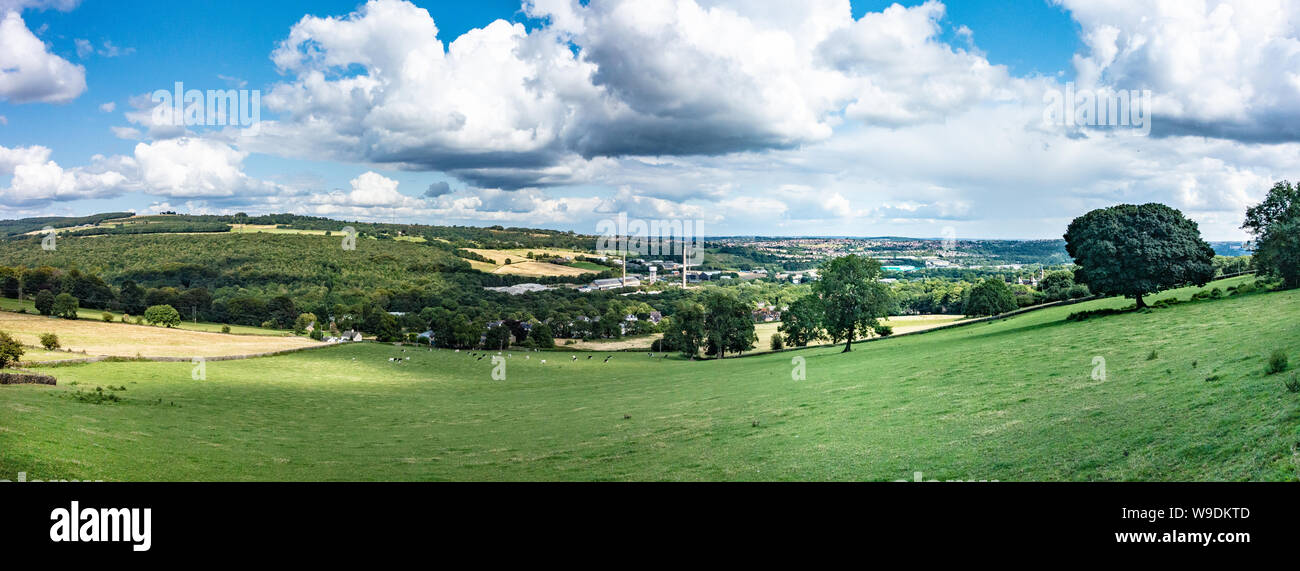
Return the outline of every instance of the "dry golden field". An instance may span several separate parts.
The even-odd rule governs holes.
[[[141,356],[152,357],[222,356],[261,353],[312,346],[321,344],[304,337],[282,337],[227,334],[118,323],[109,323],[86,320],[70,320],[0,311],[0,331],[8,332],[26,346],[39,346],[39,335],[52,332],[57,335],[64,350],[72,351],[65,358],[103,355],[129,357]],[[50,360],[49,354],[42,354],[39,360]]]
[[[557,345],[564,348],[585,351],[604,351],[649,350],[655,340],[661,338],[661,333],[620,339],[576,340],[572,345],[566,345],[567,339],[556,339]],[[926,330],[956,322],[966,318],[962,316],[946,315],[913,315],[909,316],[893,316],[881,322],[893,327],[894,335]],[[770,340],[772,335],[778,332],[780,322],[768,322],[755,324],[755,332],[758,340],[752,353],[770,352]],[[812,345],[823,345],[828,343],[823,341]]]
[[[474,269],[485,272],[529,276],[577,276],[592,272],[584,269],[542,262],[528,261],[526,255],[529,250],[517,250],[466,249],[469,251],[494,261],[496,265],[492,266],[486,263],[472,260],[468,260]],[[575,253],[557,250],[532,250],[536,253],[548,253],[562,255],[578,255]],[[506,264],[507,260],[513,263]]]

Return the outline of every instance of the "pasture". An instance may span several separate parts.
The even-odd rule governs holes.
[[[1300,472],[1300,396],[1283,388],[1283,376],[1265,374],[1265,357],[1278,348],[1300,361],[1300,290],[1242,295],[1155,310],[1066,321],[1070,312],[1123,306],[1125,300],[1100,300],[951,329],[855,345],[852,354],[833,346],[703,363],[636,353],[505,352],[505,380],[493,380],[493,360],[462,353],[363,343],[270,358],[208,363],[205,381],[192,381],[189,363],[108,362],[43,369],[59,377],[59,386],[0,386],[0,478],[26,471],[29,478],[147,480],[899,480],[921,471],[926,479],[1051,480],[1296,480]],[[118,403],[90,404],[77,398],[77,391],[120,386]],[[1188,288],[1159,297],[1192,295]]]

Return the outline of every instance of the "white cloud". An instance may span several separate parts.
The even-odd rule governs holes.
[[[40,10],[51,9],[59,11],[68,11],[76,7],[80,2],[80,0],[0,0],[0,13],[12,11],[21,11],[25,9],[32,8]]]
[[[195,135],[186,128],[183,120],[173,106],[160,105],[151,99],[151,94],[141,94],[130,97],[127,104],[131,107],[124,114],[127,121],[143,128],[143,132],[151,139],[160,140],[171,139]],[[114,132],[120,138],[137,138],[142,131],[137,128],[115,128]],[[122,135],[133,131],[137,136],[126,137]]]
[[[1056,77],[1016,77],[986,60],[969,29],[947,22],[942,3],[894,6],[853,19],[848,1],[665,0],[661,2],[529,0],[522,9],[547,23],[534,29],[499,20],[444,43],[429,12],[403,1],[374,0],[344,17],[305,17],[292,27],[271,58],[286,80],[269,88],[263,100],[277,116],[254,137],[203,140],[182,128],[154,122],[147,96],[129,101],[128,127],[113,127],[116,137],[143,141],[132,156],[93,161],[87,172],[119,172],[126,179],[115,188],[150,193],[187,208],[298,211],[363,219],[489,222],[594,228],[594,220],[622,211],[641,217],[707,220],[711,232],[938,236],[950,225],[963,237],[1059,237],[1069,219],[1090,209],[1120,202],[1161,201],[1186,211],[1212,239],[1238,237],[1242,209],[1261,198],[1273,180],[1292,176],[1300,149],[1300,68],[1296,0],[1236,2],[1062,2],[1082,27],[1084,51],[1074,59],[1081,88],[1152,88],[1157,94],[1152,138],[1044,127],[1042,93],[1062,87]],[[364,171],[342,189],[322,193],[327,182],[275,185],[245,175],[242,164],[249,152],[359,164]],[[7,149],[9,165],[31,165],[24,185],[57,189],[64,174],[36,175],[49,161],[49,150]],[[396,179],[374,172],[386,168],[445,172],[445,182],[400,193]]]
[[[90,198],[105,198],[128,192],[135,192],[167,198],[200,198],[220,200],[255,201],[274,195],[291,195],[293,191],[285,186],[253,178],[244,173],[242,163],[247,154],[219,141],[186,138],[136,144],[132,156],[93,156],[88,166],[65,169],[51,159],[51,150],[41,146],[7,148],[0,145],[0,176],[12,175],[9,187],[0,189],[0,204],[36,204]]]
[[[16,103],[40,102],[49,103],[63,103],[73,100],[86,90],[85,69],[49,52],[45,44],[30,31],[17,11],[11,11],[6,14],[0,24],[0,98]]]
[[[51,154],[51,149],[41,146],[7,148],[0,145],[0,176],[14,174],[14,169],[19,165],[47,162]]]
[[[135,48],[129,47],[125,48],[115,45],[109,40],[105,40],[102,46],[97,53],[101,56],[109,58],[113,58],[132,54],[135,52]]]
[[[116,102],[106,102],[99,106],[100,111],[107,113],[111,113],[115,111],[116,107]]]
[[[185,198],[202,197],[253,197],[283,191],[278,185],[249,177],[242,171],[242,162],[248,153],[220,142],[195,138],[180,138],[148,143],[138,143],[134,150],[134,159],[139,168],[139,180],[143,191],[154,195]]]
[[[119,161],[96,157],[91,166],[65,169],[50,159],[51,150],[40,146],[9,148],[0,146],[0,175],[12,175],[9,186],[0,190],[0,204],[19,205],[110,196],[121,191],[127,181],[125,176],[113,169]]]
[[[1300,141],[1300,2],[1290,0],[1124,1],[1055,0],[1064,5],[1081,25],[1087,53],[1076,55],[1074,62],[1081,85],[1109,85],[1124,89],[1151,89],[1155,95],[1153,133],[1170,135],[1185,134],[1230,138],[1248,141]]]
[[[109,130],[118,138],[128,140],[140,140],[143,136],[140,130],[131,127],[113,126]]]
[[[582,182],[591,169],[582,162],[622,156],[707,155],[789,148],[830,138],[844,115],[878,124],[899,125],[939,121],[986,98],[1003,96],[996,84],[1007,81],[1005,70],[965,51],[950,49],[936,39],[944,7],[934,1],[914,8],[897,7],[854,21],[847,0],[821,0],[796,7],[781,3],[674,1],[650,4],[618,0],[585,5],[557,0],[524,3],[529,16],[545,18],[550,24],[530,33],[521,25],[498,20],[443,45],[429,12],[401,0],[372,0],[345,17],[304,17],[273,52],[272,60],[291,80],[275,86],[264,100],[282,119],[264,122],[261,134],[240,144],[253,151],[445,171],[480,187],[518,188]]]
[[[351,190],[347,192],[337,191],[327,194],[313,196],[310,201],[315,204],[325,204],[358,207],[382,207],[393,208],[418,204],[417,200],[397,192],[399,182],[369,170],[351,181]]]
[[[74,39],[74,42],[78,58],[84,59],[92,55],[95,51],[93,44],[88,40],[80,38]]]

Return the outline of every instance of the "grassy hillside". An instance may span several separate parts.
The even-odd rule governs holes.
[[[696,363],[632,353],[570,362],[569,353],[515,353],[507,359],[507,381],[491,380],[492,361],[450,351],[423,352],[367,343],[273,358],[207,364],[207,381],[191,381],[188,363],[102,363],[45,369],[60,377],[58,387],[0,386],[0,474],[47,478],[126,480],[702,480],[896,480],[922,471],[926,479],[1069,480],[1296,480],[1300,470],[1300,395],[1285,391],[1281,375],[1265,375],[1265,357],[1280,347],[1300,362],[1300,291],[1255,294],[1075,322],[1065,320],[1070,312],[1123,305],[1120,299],[1042,310],[1010,319],[859,345],[847,356],[834,347]],[[122,384],[121,403],[97,405],[76,401],[74,391]],[[806,359],[806,381],[791,380],[793,357]],[[1097,356],[1106,360],[1106,380],[1092,379]]]

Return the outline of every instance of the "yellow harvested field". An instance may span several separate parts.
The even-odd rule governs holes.
[[[578,276],[583,274],[594,273],[589,270],[543,262],[528,261],[526,255],[529,250],[514,251],[483,249],[465,249],[495,262],[495,266],[480,261],[468,260],[474,269],[490,273],[507,274],[529,276]],[[532,249],[533,253],[576,254],[557,250]]]
[[[465,259],[466,262],[469,263],[472,269],[486,273],[492,273],[497,269],[497,265],[476,260]]]
[[[259,233],[282,234],[326,235],[326,231],[322,230],[288,229],[282,229],[274,225],[231,224],[231,233]],[[332,233],[341,236],[342,223],[340,223],[340,230]]]
[[[577,276],[594,272],[578,268],[539,262],[521,262],[499,267],[492,273],[531,276]]]
[[[98,322],[86,320],[67,320],[28,314],[0,312],[0,331],[8,332],[26,346],[39,346],[39,335],[52,332],[58,336],[63,349],[92,356],[106,355],[111,356],[182,357],[197,356],[206,357],[253,354],[321,345],[321,343],[302,337],[282,337],[224,334],[139,325]],[[67,358],[77,358],[83,355],[70,354]]]
[[[967,319],[963,316],[949,315],[908,315],[906,316],[894,316],[882,321],[883,323],[892,327],[894,334],[907,333],[929,329]]]
[[[661,338],[663,334],[652,334],[620,339],[573,340],[574,344],[567,344],[568,339],[556,339],[557,347],[585,351],[606,351],[649,350],[655,340]]]
[[[661,338],[662,334],[653,334],[648,336],[631,337],[620,339],[575,340],[571,345],[566,344],[567,339],[556,339],[557,346],[584,351],[606,351],[649,350],[654,340]],[[894,316],[881,321],[893,328],[894,334],[910,333],[930,329],[959,321],[966,317],[950,315],[912,315],[908,316]],[[755,332],[758,340],[753,351],[747,353],[771,352],[770,345],[771,336],[779,331],[780,322],[755,323]],[[813,345],[823,345],[827,342],[820,342]]]

